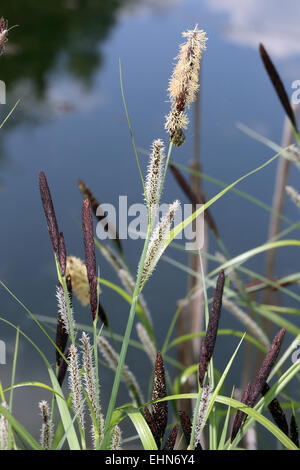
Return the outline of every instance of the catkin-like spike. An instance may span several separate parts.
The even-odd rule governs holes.
[[[89,305],[90,301],[90,289],[87,275],[87,271],[86,267],[84,263],[80,258],[73,256],[68,256],[67,261],[66,272],[71,276],[72,282],[72,287],[78,299],[84,307],[85,306]]]
[[[110,448],[110,450],[122,450],[121,445],[121,431],[119,425],[115,426],[112,437]]]
[[[158,208],[163,172],[163,163],[165,158],[164,151],[164,145],[162,140],[158,139],[153,142],[152,147],[152,151],[150,155],[150,160],[147,173],[145,185],[145,193],[150,219],[150,220],[154,220]]]
[[[69,320],[68,310],[65,295],[64,290],[59,281],[56,290],[56,295],[58,303],[58,312],[59,318],[63,324],[65,332],[69,335],[71,330]],[[75,322],[73,316],[72,300],[70,294],[69,295],[70,310],[73,332],[75,328]]]
[[[82,213],[82,226],[84,243],[85,253],[85,257],[87,272],[90,288],[90,303],[92,316],[94,321],[96,315],[98,306],[97,285],[96,262],[95,250],[94,241],[93,224],[90,201],[86,198],[83,202]]]
[[[178,412],[181,424],[181,426],[185,440],[186,445],[189,446],[191,437],[192,428],[192,424],[189,417],[188,416],[184,411],[180,411]]]
[[[270,347],[270,343],[267,337],[263,331],[255,321],[245,312],[227,298],[223,298],[223,306],[231,313],[243,323],[247,329],[247,331],[253,334],[267,349]]]
[[[121,243],[118,233],[115,227],[112,226],[110,221],[107,225],[106,220],[105,212],[92,192],[86,184],[82,180],[78,180],[78,186],[84,197],[90,200],[92,210],[95,216],[98,220],[100,222],[104,225],[106,231],[106,228],[110,234],[110,238],[116,246],[121,253],[123,253],[123,249]]]
[[[287,194],[288,194],[290,198],[299,209],[300,207],[300,193],[296,191],[293,187],[289,186],[287,186],[285,187]]]
[[[294,412],[291,417],[290,425],[290,429],[289,436],[292,442],[299,448],[299,435],[297,422],[295,417]]]
[[[8,438],[9,428],[8,420],[1,413],[0,418],[0,449],[3,450],[8,450],[9,444]],[[6,402],[1,402],[1,406],[7,410],[8,410],[8,406]]]
[[[153,365],[155,364],[157,352],[156,348],[146,329],[141,323],[137,323],[136,327],[138,336],[145,349],[145,350]]]
[[[276,336],[272,344],[270,349],[267,354],[259,371],[255,380],[252,385],[250,398],[249,401],[249,406],[253,407],[255,404],[262,391],[270,373],[275,362],[279,354],[282,342],[286,331],[283,327]]]
[[[56,332],[56,344],[59,349],[63,354],[68,340],[68,336],[69,336],[65,328],[60,311],[60,309],[58,309],[57,331]],[[66,278],[66,283],[69,295],[70,307],[72,313],[72,287],[71,278],[69,274]],[[57,349],[56,352],[56,361],[58,366],[60,365],[61,357],[61,355]],[[73,327],[75,327],[75,323],[73,320]],[[73,314],[72,317],[73,319]]]
[[[174,448],[178,432],[178,425],[175,425],[173,429],[164,446],[163,450],[168,451],[174,450]]]
[[[68,359],[69,359],[69,386],[72,393],[73,407],[74,411],[77,416],[79,422],[82,429],[84,429],[84,423],[83,400],[83,395],[81,385],[81,381],[79,371],[78,359],[77,348],[72,344],[69,351],[70,351]]]
[[[0,22],[0,55],[2,55],[4,53],[5,49],[5,44],[7,43],[8,39],[8,34],[11,29],[17,26],[17,25],[11,26],[13,27],[8,28],[8,21],[1,17]]]
[[[40,441],[41,445],[44,450],[50,450],[51,448],[53,436],[53,424],[50,419],[49,416],[49,406],[47,402],[48,401],[40,401],[39,406],[43,420],[43,424],[42,424]]]
[[[58,373],[57,378],[59,385],[62,386],[64,380],[68,367],[68,366],[67,362],[63,359],[60,360],[60,361]],[[69,362],[70,350],[71,349],[68,349],[65,355],[66,358]]]
[[[288,424],[286,417],[282,408],[277,398],[275,398],[269,403],[268,408],[276,424],[279,428],[283,432],[288,436],[289,435],[289,431]],[[269,392],[270,388],[270,386],[266,383],[263,388],[262,393],[263,397],[264,396]]]
[[[259,49],[260,55],[268,75],[273,85],[277,95],[282,105],[294,128],[297,130],[297,126],[295,116],[286,91],[283,84],[278,72],[270,58],[264,46],[260,42]]]
[[[84,384],[86,392],[93,408],[94,414],[98,425],[99,433],[99,439],[101,443],[103,436],[103,431],[104,425],[100,407],[99,398],[97,394],[96,381],[95,369],[93,359],[92,350],[89,338],[87,334],[83,332],[81,340],[83,347],[83,353],[82,358],[84,373],[83,377],[84,379]],[[93,423],[92,426],[92,435],[94,449],[96,446],[96,431]]]
[[[222,305],[223,287],[224,289],[225,277],[224,270],[220,270],[217,281],[213,300],[208,324],[205,338],[202,339],[199,366],[199,382],[201,387],[203,387],[203,382],[205,375],[207,371],[208,365],[213,355],[215,345],[217,336],[219,321],[221,313]]]
[[[154,379],[152,395],[152,401],[156,400],[161,399],[167,396],[167,390],[166,385],[164,365],[162,356],[160,352],[158,352],[155,364],[154,373]],[[166,401],[155,403],[152,406],[152,413],[153,419],[156,425],[158,430],[158,434],[161,440],[163,438],[167,424],[168,416],[168,405]]]
[[[177,62],[170,80],[168,89],[171,106],[170,112],[166,117],[165,127],[170,136],[170,140],[177,146],[181,146],[185,138],[182,129],[186,129],[188,124],[188,119],[186,114],[186,110],[195,99],[199,88],[199,76],[200,62],[203,50],[206,49],[206,34],[203,30],[199,30],[197,24],[194,29],[182,33],[183,38],[187,38],[185,43],[181,44],[179,54],[176,58]]]
[[[237,435],[238,432],[242,426],[247,416],[243,411],[239,410],[238,410],[235,416],[235,417],[232,429],[231,438],[231,442],[234,442],[233,441]],[[251,392],[251,385],[249,382],[248,385],[242,397],[241,402],[247,406],[249,405],[249,399]]]
[[[166,248],[166,242],[169,237],[170,231],[171,226],[176,212],[180,205],[179,201],[175,201],[170,205],[168,210],[157,225],[152,234],[147,251],[141,280],[141,285],[143,286],[151,274],[159,260]]]
[[[200,445],[201,443],[201,436],[206,420],[207,411],[211,396],[212,390],[211,386],[208,384],[203,388],[200,402],[199,407],[198,414],[195,431],[194,444],[195,449],[199,443]]]
[[[142,393],[135,377],[126,364],[124,364],[121,377],[122,381],[126,384],[130,395],[135,405],[140,406],[144,403],[144,399]],[[106,360],[111,369],[115,372],[117,369],[120,358],[119,354],[118,354],[106,339],[102,335],[98,339],[98,343],[99,349],[101,353]]]
[[[62,276],[65,276],[66,270],[66,250],[64,237],[62,232],[60,233],[59,244],[60,263],[61,268],[61,272]]]
[[[206,201],[204,193],[202,192],[197,196],[191,187],[191,186],[186,180],[181,173],[177,167],[170,161],[169,166],[171,171],[177,182],[195,208],[198,204],[205,204]],[[212,231],[217,237],[219,236],[217,227],[209,209],[205,209],[204,216],[206,221],[209,227]]]
[[[158,430],[157,426],[150,412],[146,406],[144,409],[144,416],[147,423],[149,427],[157,445],[158,449],[160,449],[161,442],[160,441],[160,434]]]
[[[39,178],[40,192],[43,207],[47,222],[48,228],[49,233],[53,249],[58,259],[59,259],[59,233],[57,221],[52,200],[51,195],[45,174],[41,170]]]

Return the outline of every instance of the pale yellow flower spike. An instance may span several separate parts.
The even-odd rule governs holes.
[[[202,53],[206,48],[206,43],[207,39],[206,34],[203,30],[199,30],[197,24],[194,29],[182,33],[182,36],[187,39],[185,43],[181,44],[179,53],[177,57],[177,63],[170,79],[168,91],[171,104],[171,108],[170,112],[166,117],[165,127],[169,134],[174,145],[179,146],[183,144],[185,138],[182,130],[187,128],[189,120],[186,114],[186,110],[195,99],[199,88],[199,72]]]

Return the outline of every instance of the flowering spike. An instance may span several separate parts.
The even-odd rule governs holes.
[[[57,379],[60,386],[61,387],[63,383],[68,367],[68,365],[66,361],[62,358],[61,359],[58,371]],[[66,359],[69,360],[70,353],[70,349],[68,349],[65,355]]]
[[[259,48],[260,55],[267,73],[273,85],[277,95],[285,111],[291,122],[293,127],[297,130],[297,125],[295,115],[289,100],[287,93],[285,89],[282,81],[276,69],[267,52],[262,43],[260,43]]]
[[[53,423],[50,421],[49,416],[49,406],[47,402],[48,401],[41,401],[39,404],[39,408],[40,408],[43,421],[41,432],[41,436],[40,440],[42,448],[45,450],[50,450],[51,448],[52,441],[53,437]]]
[[[242,426],[247,416],[243,411],[239,410],[238,410],[235,416],[231,436],[231,443],[234,440],[239,430]],[[248,385],[242,397],[241,402],[247,406],[249,405],[249,399],[251,392],[251,385],[249,382]]]
[[[121,447],[121,431],[119,426],[117,424],[114,429],[110,447],[110,450],[122,450]]]
[[[64,353],[68,338],[69,335],[64,324],[62,317],[61,308],[62,306],[66,307],[66,303],[61,301],[62,294],[65,301],[64,292],[61,293],[62,286],[58,282],[57,291],[57,296],[59,308],[58,309],[57,329],[56,332],[56,345],[62,353]],[[70,298],[70,307],[72,304],[72,289],[70,276],[68,276],[66,280]],[[61,355],[57,349],[56,352],[56,360],[58,367],[61,360]],[[68,320],[68,314],[66,319]],[[72,311],[72,306],[71,309]],[[68,321],[67,323],[68,326]]]
[[[192,424],[189,417],[188,416],[184,411],[180,411],[178,412],[181,424],[181,426],[185,440],[187,447],[190,443],[192,428]]]
[[[165,451],[169,451],[174,450],[174,448],[178,432],[178,425],[175,425],[170,435],[167,440],[163,449]]]
[[[154,379],[152,395],[152,401],[156,400],[161,399],[167,396],[167,392],[166,385],[164,365],[162,356],[160,352],[158,352],[155,364],[154,373]],[[158,434],[161,440],[163,438],[167,424],[168,414],[168,406],[167,402],[163,401],[163,402],[154,403],[152,406],[152,413],[153,419],[156,425],[158,430]]]
[[[4,53],[5,49],[5,44],[7,43],[8,39],[8,32],[13,28],[17,26],[17,25],[11,26],[13,27],[8,28],[8,22],[2,16],[0,19],[0,55],[2,55]]]
[[[145,402],[141,391],[136,379],[133,374],[129,369],[126,363],[123,367],[121,378],[124,383],[126,384],[130,395],[132,399],[137,406],[140,406]],[[108,341],[101,335],[98,339],[98,343],[99,349],[101,353],[106,360],[108,364],[113,371],[116,371],[117,369],[120,358],[119,354],[115,351]]]
[[[83,403],[83,397],[81,385],[81,381],[79,371],[77,349],[73,344],[70,346],[69,363],[69,386],[72,393],[73,404],[73,408],[76,415],[83,431],[84,428],[84,414],[82,405]]]
[[[272,344],[270,349],[267,354],[259,371],[255,380],[252,385],[251,394],[249,401],[249,406],[253,407],[257,399],[261,394],[265,384],[271,371],[274,364],[279,354],[281,345],[286,331],[283,327],[276,336]]]
[[[144,416],[147,423],[149,427],[157,445],[158,449],[160,448],[160,434],[157,427],[156,423],[155,423],[151,413],[150,412],[146,406],[144,409]]]
[[[194,441],[194,445],[195,449],[200,443],[201,445],[201,434],[206,421],[206,417],[209,403],[210,401],[212,390],[211,386],[208,384],[203,388],[200,402],[198,411],[198,415],[196,425]]]
[[[162,140],[158,139],[153,142],[152,147],[152,151],[150,155],[150,160],[147,173],[145,188],[145,193],[150,219],[150,220],[154,220],[158,207],[159,202],[163,171],[163,163],[165,158],[164,151],[164,145]]]
[[[168,240],[170,233],[170,229],[176,212],[180,205],[179,201],[175,201],[170,205],[168,210],[157,225],[152,234],[148,247],[145,260],[144,265],[141,281],[141,286],[143,286],[151,274],[159,260],[166,248],[166,241]]]
[[[104,424],[98,397],[97,396],[96,377],[95,373],[95,369],[93,361],[92,350],[89,338],[87,334],[83,332],[81,340],[83,347],[83,358],[84,380],[85,389],[90,401],[98,424],[99,432],[99,439],[101,443],[103,436],[103,430]],[[96,431],[93,423],[92,428],[92,434],[94,449],[96,446]]]
[[[56,295],[58,303],[58,309],[59,321],[61,321],[63,325],[65,331],[69,336],[71,328],[69,321],[69,318],[67,305],[64,290],[59,281],[56,290]],[[72,300],[69,292],[69,299],[71,318],[73,331],[75,328],[75,322],[73,318]]]
[[[170,112],[166,117],[165,127],[170,136],[170,140],[177,146],[182,145],[185,139],[183,129],[186,129],[189,121],[185,111],[195,99],[199,88],[199,77],[200,61],[202,56],[202,52],[206,49],[206,34],[203,30],[199,30],[197,24],[194,29],[182,33],[183,37],[188,39],[180,47],[179,55],[175,58],[178,60],[170,80],[168,89],[171,106]]]
[[[90,302],[90,289],[88,280],[87,275],[87,270],[85,265],[81,259],[74,256],[68,256],[67,261],[66,272],[71,276],[72,282],[72,287],[78,299],[83,306],[87,306]]]
[[[50,238],[52,243],[53,249],[59,260],[59,233],[57,221],[52,200],[51,195],[45,174],[41,171],[39,176],[40,192],[43,206],[47,222]]]
[[[268,408],[276,424],[279,428],[283,432],[288,436],[289,435],[289,431],[288,424],[286,417],[282,408],[279,402],[276,397],[275,398],[274,397],[270,403],[269,402]],[[270,386],[266,383],[262,391],[262,395],[264,396],[269,392],[270,388]]]
[[[291,417],[290,426],[290,431],[289,436],[292,442],[299,448],[299,438],[298,427],[296,419],[294,413],[293,413]]]
[[[97,287],[96,262],[94,240],[93,227],[93,223],[91,209],[91,205],[89,200],[85,199],[83,203],[82,214],[82,226],[84,243],[85,253],[85,257],[87,272],[90,288],[90,301],[92,316],[94,321],[96,315],[98,306]]]
[[[224,270],[220,270],[218,277],[215,292],[213,300],[208,324],[205,338],[203,338],[201,345],[200,359],[199,364],[199,379],[200,385],[202,388],[205,374],[207,371],[208,365],[213,355],[215,345],[217,336],[219,321],[221,313],[222,303],[223,290],[225,281],[225,277]]]
[[[9,427],[8,420],[1,413],[0,420],[0,449],[3,450],[8,450],[9,444],[8,436],[9,432]],[[8,410],[8,406],[6,402],[1,402],[1,406],[7,410]]]
[[[60,263],[61,268],[61,272],[62,276],[65,276],[66,270],[66,250],[64,238],[62,231],[60,234],[59,245]]]

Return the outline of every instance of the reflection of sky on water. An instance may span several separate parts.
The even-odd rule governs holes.
[[[280,142],[283,114],[258,57],[257,44],[263,40],[278,65],[289,92],[290,81],[300,77],[296,43],[289,35],[299,16],[297,2],[290,2],[290,24],[284,5],[280,13],[279,2],[272,0],[273,9],[266,9],[270,2],[250,2],[182,0],[164,2],[150,1],[122,5],[117,11],[116,18],[102,36],[94,27],[87,12],[85,25],[73,18],[75,25],[80,25],[90,41],[96,40],[90,65],[73,60],[73,67],[66,67],[67,59],[74,55],[71,38],[78,44],[81,37],[76,27],[68,40],[60,44],[50,65],[45,61],[43,91],[39,91],[40,75],[33,73],[43,49],[33,41],[37,48],[28,55],[26,73],[19,72],[18,56],[7,57],[6,68],[13,66],[14,74],[8,69],[8,98],[11,102],[21,96],[21,105],[2,134],[0,185],[1,253],[0,276],[21,300],[35,313],[56,317],[55,287],[56,279],[49,241],[38,192],[38,172],[44,168],[49,180],[61,230],[65,233],[68,253],[83,256],[82,238],[77,223],[80,218],[81,197],[76,186],[79,177],[88,184],[102,202],[116,203],[119,195],[128,194],[129,204],[142,201],[141,189],[120,94],[118,59],[121,58],[126,96],[137,145],[147,149],[154,137],[167,138],[163,129],[163,118],[168,109],[166,90],[173,59],[177,53],[182,31],[197,24],[207,30],[209,40],[202,67],[201,88],[202,111],[201,156],[204,172],[229,183],[273,155],[271,151],[240,133],[234,126],[239,120]],[[221,234],[231,254],[236,255],[264,242],[267,235],[268,214],[236,196],[228,195],[211,208]],[[162,261],[144,292],[153,315],[160,346],[178,301],[186,293],[186,276]],[[39,330],[7,293],[1,291],[1,315],[18,325],[52,358],[52,348],[42,337]],[[46,370],[35,351],[23,340],[16,380],[38,380],[48,382]],[[272,165],[263,172],[244,182],[240,188],[271,204],[276,165]],[[36,426],[38,418],[37,401],[44,396],[38,389],[16,390],[16,411],[22,422],[30,421]],[[113,327],[119,332],[123,332],[129,307],[116,296],[103,289],[103,304],[110,313]],[[128,362],[146,389],[151,367],[146,357],[142,361],[134,349],[129,349]],[[282,276],[300,268],[293,249],[279,253],[277,270]],[[173,154],[173,159],[187,165],[193,153],[193,115],[185,146]],[[222,338],[218,343],[217,367],[221,370],[232,353],[232,340]],[[140,242],[126,241],[124,246],[134,272],[141,246]],[[185,198],[169,175],[163,202]],[[89,313],[75,302],[77,322],[90,323]],[[8,367],[0,366],[1,380],[8,385],[12,354],[9,346]],[[105,262],[98,256],[103,277],[118,282]],[[241,325],[224,315],[221,326],[240,329]],[[7,337],[12,345],[14,333],[6,326],[2,326],[0,339]],[[215,195],[219,188],[205,181],[204,186],[208,197]],[[250,261],[249,266],[262,272],[263,256]],[[286,213],[294,221],[299,215],[292,204],[287,204]],[[111,384],[112,374],[101,368],[102,383]],[[171,248],[167,255],[184,262],[187,258]],[[104,402],[109,399],[110,389],[107,385],[101,389]],[[297,187],[299,175],[293,168],[290,182]],[[11,38],[26,34],[26,29],[12,30]],[[218,248],[212,239],[209,252],[214,253]],[[123,386],[121,404],[128,398]],[[142,167],[146,168],[146,158],[141,154]]]
[[[256,49],[259,42],[263,43],[274,58],[284,60],[290,60],[287,64],[289,74],[293,72],[292,63],[292,59],[298,59],[300,54],[300,32],[299,28],[300,4],[297,0],[291,0],[285,3],[280,0],[206,0],[206,5],[208,9],[215,14],[222,14],[222,18],[219,21],[224,38],[237,45],[251,47]]]

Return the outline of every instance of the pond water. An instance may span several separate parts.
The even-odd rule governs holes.
[[[60,228],[64,232],[68,253],[83,257],[83,244],[79,227],[82,199],[77,186],[78,177],[87,183],[101,202],[117,204],[119,195],[127,195],[129,204],[142,201],[142,191],[121,97],[118,64],[121,58],[126,98],[137,146],[148,150],[154,137],[168,140],[163,127],[168,108],[166,88],[183,31],[194,27],[196,23],[207,32],[208,40],[201,70],[201,116],[200,145],[201,165],[205,173],[228,183],[265,162],[274,152],[243,134],[235,125],[239,121],[280,144],[284,115],[259,59],[258,42],[264,42],[279,69],[289,94],[292,82],[300,78],[299,2],[291,0],[288,8],[278,0],[251,1],[225,0],[100,0],[50,0],[39,1],[11,0],[2,7],[0,14],[19,27],[11,31],[6,55],[2,55],[0,77],[7,86],[7,106],[1,105],[2,119],[18,98],[22,101],[0,132],[0,195],[1,249],[0,278],[32,313],[56,317],[55,285],[56,277],[51,248],[39,196],[38,175],[41,169],[45,170],[52,193]],[[232,256],[261,244],[267,239],[269,215],[266,211],[235,195],[226,195],[211,208],[223,240]],[[162,344],[177,301],[185,295],[187,284],[186,274],[162,261],[144,292],[153,315],[158,344]],[[23,329],[51,358],[52,348],[24,309],[2,288],[0,315]],[[15,410],[17,417],[37,435],[39,426],[37,402],[45,395],[38,390],[30,388],[15,391]],[[47,373],[35,350],[22,338],[16,377],[17,381],[47,381]],[[272,201],[276,162],[244,182],[239,187],[269,205]],[[103,293],[103,304],[109,313],[112,327],[121,334],[124,330],[129,309],[116,295],[105,289]],[[0,365],[2,384],[9,385],[15,332],[1,323],[0,337],[7,344],[7,365]],[[277,256],[276,275],[286,275],[298,271],[298,259],[294,250],[284,249]],[[152,369],[147,357],[142,362],[135,350],[129,350],[128,361],[145,389]],[[188,165],[193,155],[193,113],[185,145],[171,156],[176,162]],[[127,240],[124,245],[131,267],[135,271],[142,246],[141,241]],[[220,340],[217,366],[221,371],[233,351],[233,341]],[[169,174],[163,202],[185,198]],[[103,403],[109,399],[112,374],[103,368]],[[75,302],[77,322],[90,324],[90,313]],[[116,281],[115,275],[99,255],[102,277]],[[246,265],[263,274],[264,256],[258,256]],[[285,215],[295,222],[300,217],[297,210],[288,200]],[[204,182],[207,199],[216,194],[219,188],[212,183]],[[185,263],[187,256],[170,248],[167,255]],[[291,168],[290,183],[297,188],[299,179],[298,169]],[[222,319],[222,326],[243,328],[230,317]],[[215,253],[217,247],[213,237],[209,243],[210,252]],[[120,404],[127,400],[126,391],[121,387]],[[146,168],[146,156],[141,152],[142,168]],[[295,231],[290,238],[299,238]]]

